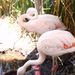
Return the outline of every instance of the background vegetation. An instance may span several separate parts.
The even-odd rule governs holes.
[[[54,14],[60,17],[66,26],[69,31],[71,31],[75,36],[75,0],[43,0],[43,8],[44,12],[50,14]],[[17,18],[17,16],[21,14],[26,12],[26,10],[30,7],[34,7],[35,5],[33,2],[33,0],[0,0],[0,16],[4,15],[8,16],[12,16],[16,18]],[[42,0],[38,0],[40,1]]]

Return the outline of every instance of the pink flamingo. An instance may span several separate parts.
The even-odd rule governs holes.
[[[46,54],[47,55],[54,57],[57,57],[67,53],[70,53],[75,52],[75,38],[70,32],[61,30],[52,30],[54,31],[49,31],[42,34],[39,39],[37,43],[37,49],[39,54],[39,58],[36,60],[31,60],[27,61],[24,65],[17,70],[17,75],[24,75],[28,66],[33,65],[38,65],[43,63],[46,58]]]
[[[36,32],[37,34],[41,34],[47,31],[58,29],[66,29],[66,28],[63,23],[62,23],[58,17],[58,16],[47,14],[38,15],[37,10],[34,8],[29,8],[26,13],[27,14],[22,14],[22,15],[18,17],[17,21],[20,26],[24,28],[29,32]]]

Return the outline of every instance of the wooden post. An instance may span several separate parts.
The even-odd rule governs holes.
[[[42,11],[43,5],[43,0],[34,0],[35,2],[35,8],[37,9],[38,13],[38,14],[42,14],[44,12]]]

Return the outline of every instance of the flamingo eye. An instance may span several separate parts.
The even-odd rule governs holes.
[[[32,14],[32,16],[35,16],[35,14]]]
[[[28,18],[24,18],[23,21],[24,22],[28,22],[30,20]]]

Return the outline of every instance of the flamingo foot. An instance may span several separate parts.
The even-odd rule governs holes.
[[[35,65],[31,67],[34,69],[34,73],[36,74],[33,75],[41,75],[40,68],[40,66],[39,65]]]
[[[58,69],[58,65],[57,64],[53,66],[52,65],[51,71],[51,75],[56,75],[57,69]]]

